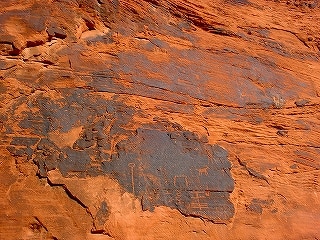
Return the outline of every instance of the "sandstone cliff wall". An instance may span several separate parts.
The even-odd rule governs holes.
[[[0,194],[0,239],[269,239],[320,239],[320,110],[320,6],[318,1],[280,0],[218,0],[214,1],[146,0],[30,0],[16,1],[10,0],[0,2]]]

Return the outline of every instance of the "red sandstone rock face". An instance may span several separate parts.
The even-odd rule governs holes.
[[[141,1],[95,0],[27,0],[18,2],[10,0],[1,3],[0,16],[0,96],[1,100],[0,131],[0,181],[0,239],[320,239],[319,131],[320,75],[319,54],[320,38],[319,31],[320,13],[318,1],[253,1],[241,0],[211,1],[147,0]]]

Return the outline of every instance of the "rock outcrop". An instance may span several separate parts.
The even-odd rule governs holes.
[[[298,1],[224,0],[215,1],[145,0],[24,0],[19,2],[11,0],[0,3],[0,153],[0,239],[232,239],[320,239],[320,111],[320,3],[315,0]]]

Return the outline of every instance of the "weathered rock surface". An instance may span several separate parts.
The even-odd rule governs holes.
[[[196,2],[175,0],[127,0],[25,0],[20,2],[9,0],[0,3],[0,153],[0,239],[320,239],[320,139],[320,63],[320,6],[318,1],[200,0]]]

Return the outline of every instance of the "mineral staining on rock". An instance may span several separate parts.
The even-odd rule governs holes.
[[[227,220],[233,216],[234,212],[233,204],[229,200],[229,193],[232,192],[234,185],[233,180],[229,171],[231,167],[226,150],[216,145],[212,146],[208,144],[201,142],[195,134],[187,131],[183,131],[169,132],[151,129],[138,129],[136,135],[120,142],[117,145],[117,152],[110,162],[104,162],[104,171],[111,174],[117,178],[123,186],[131,192],[142,197],[142,204],[144,209],[152,209],[156,206],[164,205],[169,207],[176,208],[184,214],[189,215],[197,216],[219,221]]]
[[[47,171],[57,169],[66,177],[76,176],[81,178],[88,176],[107,175],[117,180],[125,190],[132,193],[141,199],[143,209],[152,211],[157,206],[167,206],[178,210],[185,215],[201,217],[220,222],[229,220],[234,215],[234,208],[229,199],[229,194],[233,191],[234,183],[230,172],[231,164],[228,159],[228,154],[225,149],[217,145],[210,145],[205,138],[201,139],[195,134],[169,122],[170,129],[160,122],[155,122],[134,130],[125,130],[125,126],[130,123],[134,114],[139,113],[119,102],[112,100],[102,100],[88,95],[86,91],[77,91],[70,95],[66,94],[62,100],[48,102],[41,96],[33,103],[35,107],[39,107],[38,115],[32,115],[25,112],[26,118],[20,122],[24,123],[36,121],[47,128],[32,124],[22,124],[23,127],[28,128],[33,132],[41,133],[42,138],[14,138],[9,149],[13,154],[17,154],[17,146],[30,156],[34,156],[33,160],[39,169],[38,173],[40,177],[47,177]],[[50,132],[60,129],[64,133],[77,126],[83,126],[80,134],[71,146],[60,146],[56,139],[50,139]],[[121,135],[125,138],[119,141],[112,147],[112,142]],[[49,119],[55,119],[46,124]],[[86,105],[91,107],[83,109]]]

